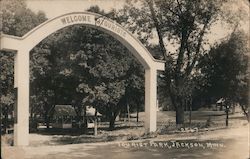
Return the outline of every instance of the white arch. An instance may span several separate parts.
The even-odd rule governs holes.
[[[99,14],[88,12],[70,12],[53,18],[46,21],[33,29],[21,37],[19,37],[4,35],[1,36],[1,49],[5,49],[22,50],[24,47],[28,52],[32,49],[40,42],[48,36],[57,31],[68,26],[79,24],[85,25],[102,31],[112,36],[118,40],[132,52],[134,56],[138,59],[145,69],[152,67],[156,68],[158,70],[164,70],[164,62],[154,59],[152,56],[140,41],[137,39],[129,32],[119,24]]]
[[[145,47],[134,36],[121,26],[115,22],[101,15],[95,13],[85,12],[70,12],[53,18],[46,21],[33,29],[26,34],[22,37],[19,37],[1,34],[0,39],[0,49],[11,50],[16,50],[17,52],[15,59],[15,73],[14,77],[15,81],[15,87],[17,87],[17,123],[14,124],[14,145],[20,146],[24,146],[29,144],[28,140],[29,128],[29,59],[29,51],[45,38],[51,34],[65,27],[77,24],[81,24],[84,25],[101,30],[106,33],[112,36],[119,41],[130,50],[133,54],[140,62],[144,66],[145,70],[145,114],[146,112],[145,126],[148,131],[156,131],[156,105],[157,101],[156,97],[157,89],[157,70],[164,70],[165,65],[163,61],[155,60]]]

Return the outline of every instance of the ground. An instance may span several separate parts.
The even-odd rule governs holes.
[[[13,147],[6,145],[2,147],[2,155],[3,159],[59,159],[63,158],[68,159],[85,159],[83,158],[94,159],[102,158],[119,159],[141,158],[150,159],[154,158],[157,159],[200,159],[198,158],[207,159],[247,159],[249,156],[249,126],[243,118],[239,118],[240,115],[231,115],[230,122],[231,124],[229,128],[217,126],[212,129],[201,129],[198,131],[176,131],[172,133],[159,135],[154,138],[141,139],[132,141],[122,140],[108,142],[86,143],[82,143],[85,141],[77,142],[57,142],[70,136],[64,135],[52,135],[30,134],[30,141],[31,145],[28,147]],[[131,129],[122,129],[111,132],[112,133],[123,133],[128,132],[132,133],[136,131],[141,131],[142,128],[135,128]],[[162,117],[167,114],[172,121],[171,114],[167,113],[158,113],[158,118],[162,118],[165,119],[159,122],[157,127],[163,127],[163,122],[167,119]],[[217,114],[212,117],[212,121],[218,123],[216,120],[220,121],[225,117]],[[203,118],[206,119],[206,115],[202,115],[199,119]],[[200,115],[208,113],[196,113]],[[70,138],[72,139],[78,138],[74,136]],[[198,119],[197,115],[193,115]],[[85,139],[83,136],[81,140]]]

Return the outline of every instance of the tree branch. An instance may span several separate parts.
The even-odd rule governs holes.
[[[168,7],[168,10],[173,14],[179,17],[180,17],[180,15],[172,10],[172,9]]]
[[[192,71],[195,64],[198,59],[199,55],[198,57],[200,50],[201,46],[203,37],[204,37],[205,31],[207,28],[209,23],[208,19],[207,21],[204,25],[200,33],[200,35],[198,41],[198,42],[195,53],[193,60],[191,64],[187,66],[186,73],[185,72],[186,76],[189,76]]]
[[[177,86],[178,84],[179,79],[181,72],[181,68],[183,64],[183,61],[185,49],[185,45],[187,41],[187,33],[185,29],[183,28],[182,27],[181,38],[181,44],[178,56],[176,65],[175,70],[175,79]]]
[[[180,0],[176,0],[178,5],[179,10],[181,15],[183,15],[183,13],[181,9],[181,5],[179,1]]]
[[[155,11],[153,7],[153,0],[146,0],[147,4],[148,3],[151,14],[154,24],[155,25],[159,40],[159,44],[161,49],[161,51],[165,60],[167,60],[167,51],[164,45],[163,36],[163,35],[158,19],[157,19]]]

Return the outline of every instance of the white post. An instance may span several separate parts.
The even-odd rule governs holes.
[[[17,146],[27,146],[29,143],[29,51],[23,50],[18,50],[18,51],[15,58],[15,76],[15,80],[16,82],[15,87],[17,87],[17,105],[16,107],[17,111],[16,122],[14,125],[14,145]]]
[[[145,127],[147,131],[152,132],[156,131],[157,121],[157,112],[156,108],[157,100],[157,73],[156,69],[152,69],[146,69],[145,72]]]

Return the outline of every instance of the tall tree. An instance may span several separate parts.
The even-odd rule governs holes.
[[[46,20],[45,14],[42,12],[38,12],[37,14],[33,13],[30,9],[28,9],[24,0],[18,0],[20,1],[12,0],[2,0],[4,1],[0,1],[0,6],[1,4],[0,11],[0,30],[1,32],[9,35],[22,36],[30,30],[41,23]],[[13,111],[13,104],[15,99],[14,94],[14,81],[13,77],[14,71],[14,53],[1,50],[0,51],[0,73],[1,71],[0,78],[1,76],[0,85],[0,90],[1,108],[5,110],[10,110],[6,112],[9,113]]]
[[[131,25],[127,26],[134,34],[139,33],[138,36],[143,42],[148,39],[156,33],[158,37],[158,48],[166,62],[166,70],[164,74],[164,87],[165,91],[170,97],[176,111],[176,124],[184,124],[184,105],[186,98],[190,98],[192,94],[194,86],[192,80],[196,70],[198,60],[207,50],[208,35],[214,25],[220,20],[228,16],[222,16],[222,7],[228,1],[219,0],[211,1],[199,0],[194,3],[192,0],[170,0],[166,1],[156,0],[147,0],[135,1],[131,0],[119,13],[121,21],[126,19]],[[172,50],[169,49],[170,44],[172,46]],[[151,45],[145,43],[149,46]]]
[[[231,107],[235,102],[240,104],[248,120],[249,120],[247,109],[248,107],[248,94],[249,84],[248,63],[249,58],[248,55],[250,50],[249,47],[249,40],[247,36],[244,32],[236,30],[222,42],[216,45],[204,56],[200,60],[199,66],[201,71],[201,78],[203,85],[204,96],[208,98],[212,98],[217,100],[223,97]]]

